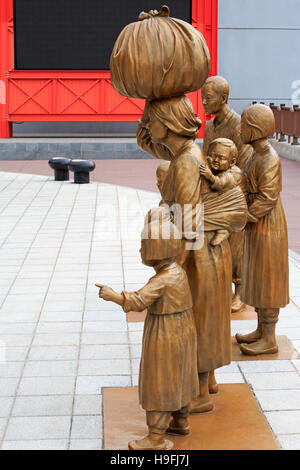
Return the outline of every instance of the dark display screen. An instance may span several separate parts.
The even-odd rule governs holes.
[[[21,70],[109,70],[109,58],[115,42],[121,30],[129,23],[136,21],[140,12],[155,9],[159,10],[164,3],[168,5],[171,11],[171,15],[191,23],[192,0],[170,0],[166,1],[150,0],[14,0],[15,44],[15,68]]]

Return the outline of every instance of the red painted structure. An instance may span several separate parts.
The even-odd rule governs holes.
[[[21,121],[46,121],[50,122],[91,121],[135,121],[139,119],[142,113],[144,101],[122,97],[114,90],[111,84],[109,71],[46,71],[14,70],[14,37],[13,0],[1,0],[0,5],[0,138],[12,137],[12,122]],[[192,23],[195,28],[202,32],[210,49],[212,61],[211,75],[215,75],[217,71],[217,40],[218,18],[218,0],[192,0]],[[205,116],[201,102],[201,92],[194,92],[189,95],[195,111],[205,123]],[[202,128],[200,135],[204,133]]]

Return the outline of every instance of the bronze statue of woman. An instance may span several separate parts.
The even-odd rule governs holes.
[[[247,168],[248,188],[249,192],[248,211],[248,222],[245,232],[245,238],[242,279],[241,298],[247,304],[255,307],[257,314],[258,324],[256,330],[246,335],[237,334],[236,338],[241,350],[244,354],[251,355],[276,353],[278,349],[275,334],[275,328],[278,320],[279,310],[289,302],[288,249],[287,228],[285,216],[280,197],[282,186],[281,162],[276,152],[269,142],[267,138],[274,134],[275,124],[273,112],[269,107],[261,104],[255,104],[245,109],[241,118],[241,134],[243,142],[253,145],[254,153]]]
[[[192,294],[194,315],[197,332],[197,356],[200,394],[190,404],[190,412],[205,412],[213,409],[213,403],[209,394],[209,372],[231,362],[231,341],[230,326],[231,304],[231,255],[228,240],[223,241],[220,245],[214,246],[209,243],[216,233],[212,230],[204,232],[204,243],[201,249],[193,250],[185,250],[186,240],[191,240],[191,233],[183,232],[183,244],[181,262],[187,273]],[[163,201],[171,206],[177,204],[184,208],[188,203],[192,208],[193,217],[196,217],[196,207],[202,200],[205,195],[211,191],[207,182],[200,174],[199,167],[200,162],[205,163],[205,159],[200,148],[195,142],[201,123],[199,119],[195,117],[191,103],[184,95],[167,99],[155,100],[146,103],[144,113],[138,127],[137,140],[140,147],[155,157],[171,161],[170,166],[161,189]]]

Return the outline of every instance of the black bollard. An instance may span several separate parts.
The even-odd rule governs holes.
[[[54,170],[55,181],[68,181],[69,179],[69,169],[68,165],[70,164],[71,160],[72,159],[61,157],[52,157],[48,162],[49,166]]]
[[[81,184],[88,184],[90,181],[90,172],[94,170],[95,166],[95,162],[91,160],[73,159],[72,159],[69,165],[69,169],[73,172],[74,172],[74,183]]]

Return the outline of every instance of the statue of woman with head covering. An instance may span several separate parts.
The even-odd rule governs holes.
[[[216,246],[209,244],[215,234],[213,223],[201,236],[203,225],[199,224],[202,200],[211,192],[209,185],[199,171],[199,163],[205,163],[205,159],[200,148],[195,141],[202,122],[194,115],[192,105],[186,96],[181,96],[164,99],[147,101],[142,119],[139,123],[137,134],[137,140],[140,147],[145,151],[158,158],[171,161],[161,189],[163,202],[171,206],[181,207],[183,216],[182,227],[182,252],[179,261],[187,273],[193,300],[193,310],[197,333],[197,359],[200,393],[190,404],[190,412],[205,412],[213,409],[213,402],[209,394],[209,372],[230,363],[231,359],[231,341],[230,326],[231,304],[231,256],[228,239]],[[188,206],[188,218],[185,210]]]

